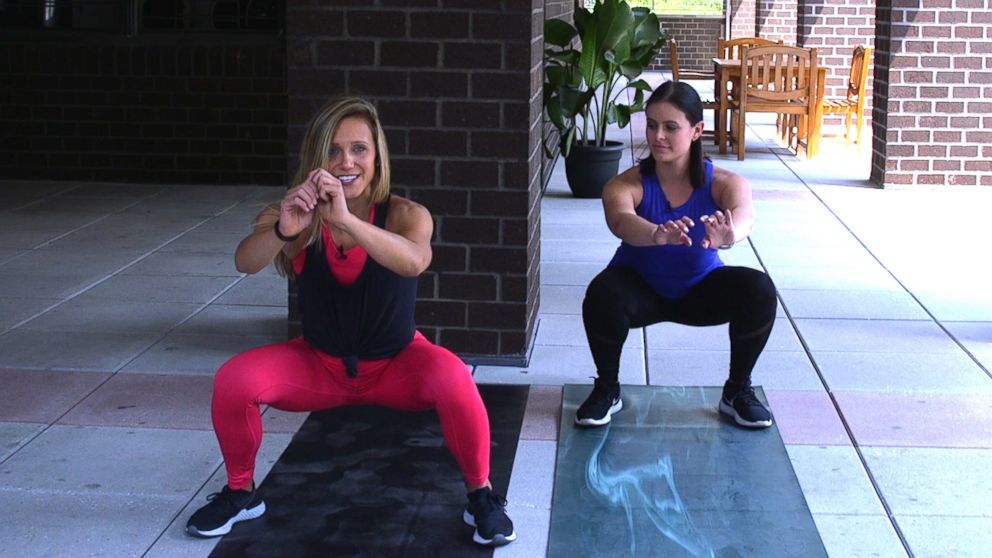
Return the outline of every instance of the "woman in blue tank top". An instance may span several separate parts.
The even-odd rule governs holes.
[[[722,265],[717,248],[727,248],[747,237],[754,220],[750,186],[745,178],[704,161],[702,149],[703,120],[701,99],[692,87],[682,82],[666,82],[657,88],[646,102],[646,141],[651,154],[637,166],[612,179],[604,189],[603,201],[607,226],[622,242],[607,268],[590,282],[583,304],[583,321],[597,371],[593,391],[576,412],[575,423],[580,426],[602,426],[623,407],[618,379],[621,349],[630,329],[665,321],[694,326],[728,324],[731,352],[728,378],[718,410],[739,425],[761,429],[772,424],[771,414],[757,398],[751,385],[751,372],[772,331],[777,303],[775,288],[767,274],[751,268]]]

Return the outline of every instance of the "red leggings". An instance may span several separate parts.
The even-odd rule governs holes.
[[[490,438],[488,415],[473,379],[465,364],[451,352],[430,342],[418,332],[410,344],[392,358],[359,361],[357,378],[348,378],[342,359],[317,351],[301,338],[253,349],[236,355],[220,368],[215,379],[212,407],[212,419],[228,473],[228,487],[241,490],[252,485],[256,456],[262,440],[262,425],[259,406],[264,404],[286,411],[315,411],[344,405],[371,404],[412,411],[436,409],[445,439],[469,485],[478,486],[487,483],[489,474]]]

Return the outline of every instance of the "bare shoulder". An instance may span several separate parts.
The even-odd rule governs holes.
[[[432,216],[425,206],[403,197],[394,194],[390,198],[390,202],[387,228],[392,230],[393,226],[405,228],[424,226],[433,226]]]
[[[640,168],[635,166],[624,171],[609,181],[611,184],[615,183],[622,187],[636,187],[640,188],[642,186],[642,182]]]
[[[750,185],[748,181],[744,176],[714,165],[713,170],[713,196],[719,198],[723,193],[746,192],[750,190]]]
[[[624,194],[633,195],[638,198],[641,198],[642,188],[642,181],[639,167],[636,166],[626,170],[613,178],[608,182],[604,190],[604,197],[614,196]]]

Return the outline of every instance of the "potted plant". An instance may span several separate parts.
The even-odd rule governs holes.
[[[574,15],[574,25],[559,19],[550,19],[545,22],[544,106],[550,122],[554,125],[560,150],[566,159],[566,175],[573,194],[579,197],[599,197],[606,182],[617,174],[624,144],[606,140],[607,125],[615,124],[622,129],[629,124],[631,115],[644,109],[644,91],[650,91],[650,86],[638,77],[651,63],[667,39],[657,17],[646,8],[632,8],[623,0],[597,0],[592,10],[577,6]],[[634,101],[626,105],[628,89],[635,90]],[[545,151],[550,157],[549,138],[545,138]]]

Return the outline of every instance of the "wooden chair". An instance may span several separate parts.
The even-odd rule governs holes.
[[[746,116],[748,112],[761,112],[797,116],[801,134],[808,138],[808,129],[814,121],[816,109],[817,50],[781,45],[750,47],[745,46],[741,52],[741,86],[738,97],[730,102],[735,115],[734,136],[739,160],[743,160],[745,155]],[[807,156],[810,155],[807,141]]]
[[[740,59],[741,55],[741,49],[759,46],[763,46],[782,45],[783,41],[776,41],[759,37],[742,37],[734,39],[718,39],[718,44],[717,53],[719,58],[730,59]]]
[[[856,134],[853,139],[860,149],[865,105],[865,93],[872,48],[857,45],[854,50],[847,86],[846,96],[842,98],[824,98],[822,108],[823,114],[836,114],[845,116],[845,138],[849,148],[851,141],[851,130],[852,116],[856,116]]]
[[[760,37],[741,37],[733,39],[718,38],[717,54],[718,58],[739,60],[742,49],[750,47],[780,45],[784,43],[781,39],[777,41]],[[735,136],[735,121],[731,118],[729,121],[729,136],[732,140]],[[738,93],[729,87],[728,94],[731,99],[736,99]],[[781,121],[784,117],[780,114],[777,120]]]
[[[715,77],[713,71],[685,70],[680,67],[678,47],[677,41],[674,37],[669,40],[669,47],[673,81],[694,80],[705,80],[712,81]]]
[[[678,49],[678,45],[676,39],[672,38],[669,41],[669,47],[673,81],[694,80],[706,80],[712,83],[714,79],[714,72],[710,71],[684,70],[680,68]],[[716,111],[718,107],[717,101],[712,99],[701,99],[703,110],[711,110]],[[706,131],[703,135],[708,138],[713,137],[714,131]]]

